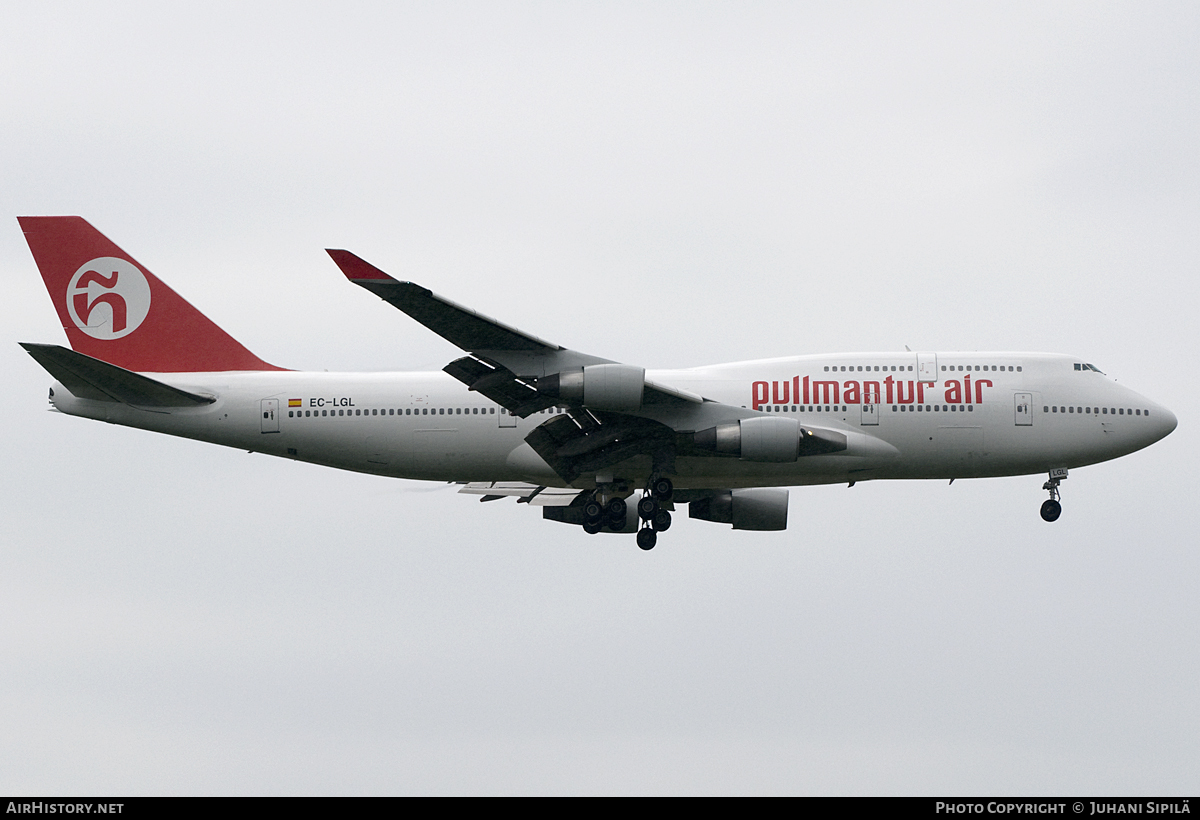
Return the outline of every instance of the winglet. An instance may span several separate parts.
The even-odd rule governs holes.
[[[325,249],[335,263],[348,279],[353,282],[364,281],[373,281],[396,282],[394,278],[349,251],[341,249]]]

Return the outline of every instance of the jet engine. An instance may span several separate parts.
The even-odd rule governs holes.
[[[695,432],[693,440],[696,447],[721,454],[736,455],[747,461],[768,462],[792,462],[803,456],[841,451],[847,448],[847,436],[833,431],[802,428],[796,419],[772,416],[745,419]]]
[[[689,518],[731,524],[733,529],[765,531],[786,530],[789,493],[786,489],[766,488],[748,488],[718,491],[709,497],[689,502]]]
[[[586,366],[580,369],[564,371],[537,379],[537,388],[540,393],[560,399],[565,402],[577,402],[594,409],[622,412],[641,409],[645,380],[645,369],[640,367],[613,363]]]

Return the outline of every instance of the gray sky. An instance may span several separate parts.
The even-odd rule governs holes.
[[[1200,8],[1195,3],[875,3],[251,4],[13,4],[0,27],[0,262],[10,294],[0,304],[4,336],[0,494],[0,793],[859,793],[1194,794],[1200,781],[1198,544],[1189,515],[1199,477],[1195,428],[1200,187]],[[620,536],[588,536],[505,501],[484,506],[437,486],[356,475],[45,413],[49,378],[15,343],[65,339],[13,216],[80,213],[265,360],[300,370],[438,369],[456,354],[447,343],[345,281],[321,249],[345,246],[390,272],[566,346],[652,368],[858,349],[1029,350],[1074,353],[1175,411],[1180,429],[1143,453],[1071,473],[1059,523],[1040,521],[1041,477],[793,489],[788,532],[754,534],[682,519],[650,554]]]

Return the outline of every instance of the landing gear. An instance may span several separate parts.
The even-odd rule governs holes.
[[[627,511],[627,505],[623,498],[612,498],[605,507],[605,512],[609,525],[615,529],[624,528]]]
[[[637,535],[638,546],[645,551],[651,549],[656,545],[658,533],[666,531],[671,526],[672,516],[666,506],[670,504],[673,494],[673,485],[670,479],[664,476],[654,476],[649,481],[637,507],[638,515],[642,522],[642,526]]]
[[[612,498],[605,505],[593,496],[583,506],[583,529],[590,534],[597,534],[606,526],[614,532],[620,531],[626,527],[627,504],[622,498]]]
[[[655,532],[663,532],[670,528],[672,518],[670,512],[664,509],[659,509],[652,520],[652,527]]]
[[[1042,503],[1040,512],[1043,519],[1048,522],[1056,521],[1061,516],[1061,505],[1057,500],[1050,499]]]
[[[647,551],[653,549],[656,544],[657,538],[657,532],[653,529],[649,527],[644,527],[638,531],[636,538],[638,547]]]
[[[1060,516],[1062,511],[1059,486],[1062,480],[1067,479],[1067,469],[1059,468],[1050,471],[1048,481],[1043,485],[1043,489],[1049,491],[1050,499],[1041,504],[1040,513],[1042,518],[1047,522],[1055,522]]]
[[[643,550],[650,550],[656,546],[658,534],[670,528],[672,521],[670,509],[673,492],[673,484],[669,478],[659,474],[652,475],[636,505],[637,517],[641,525],[636,535],[637,546]],[[629,502],[613,493],[629,493],[628,484],[615,484],[610,481],[600,486],[584,501],[582,526],[586,533],[595,534],[602,531],[627,532]]]

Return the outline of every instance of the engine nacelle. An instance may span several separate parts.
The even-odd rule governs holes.
[[[645,369],[640,367],[614,363],[608,364],[590,365],[580,369],[565,371],[538,379],[537,388],[540,393],[558,398],[566,402],[577,402],[593,409],[615,411],[630,411],[640,409],[645,385]]]
[[[800,457],[841,452],[847,449],[847,435],[831,430],[802,428],[796,419],[772,416],[750,418],[695,432],[693,439],[695,446],[718,453],[740,456],[743,460],[763,462],[793,462]]]
[[[689,502],[689,518],[729,524],[736,530],[778,531],[786,529],[789,493],[786,489],[766,488],[749,488],[719,491],[710,497]]]
[[[718,426],[697,432],[694,436],[696,446],[719,453],[737,455],[746,460],[764,462],[792,462],[798,459],[800,448],[799,444],[802,433],[799,423],[794,418],[776,417],[756,417]]]

